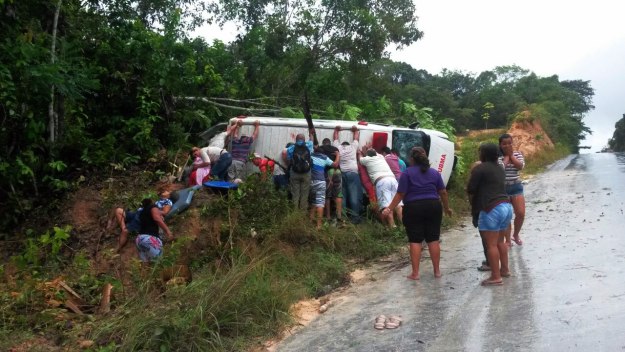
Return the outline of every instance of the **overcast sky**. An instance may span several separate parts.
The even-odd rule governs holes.
[[[597,107],[587,115],[584,121],[594,132],[582,144],[591,145],[595,151],[606,145],[614,130],[614,125],[625,112],[625,26],[622,19],[625,14],[621,0],[527,0],[521,1],[499,0],[414,0],[418,18],[417,27],[425,33],[422,39],[401,51],[390,53],[393,60],[406,62],[418,69],[424,69],[433,74],[438,74],[443,68],[478,73],[500,66],[516,64],[543,77],[557,74],[561,80],[573,79],[590,80],[595,92],[593,104]],[[227,42],[234,38],[234,30],[227,27],[218,31],[207,29],[198,32],[210,40],[216,37]]]
[[[596,108],[587,115],[584,121],[594,133],[581,143],[591,145],[594,152],[605,145],[614,132],[614,125],[625,112],[625,25],[623,25],[624,7],[620,1],[608,0],[583,1],[543,0],[508,1],[497,0],[415,0],[418,28],[424,32],[423,38],[404,50],[392,53],[390,57],[397,61],[404,61],[419,69],[425,69],[431,73],[439,73],[443,68],[478,73],[500,66],[514,64],[534,72],[540,76],[558,75],[561,80],[572,79],[590,80],[595,91],[594,104]]]

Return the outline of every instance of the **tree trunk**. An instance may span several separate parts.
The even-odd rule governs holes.
[[[58,132],[58,115],[54,112],[55,94],[55,88],[54,83],[51,88],[50,97],[50,101],[48,109],[49,121],[49,140],[51,143],[55,143]],[[59,0],[55,12],[52,33],[51,56],[51,63],[54,64],[56,60],[56,37],[57,33],[58,19],[60,11],[62,4],[62,0]]]

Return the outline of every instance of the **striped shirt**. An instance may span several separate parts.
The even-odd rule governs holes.
[[[252,137],[242,136],[232,141],[231,154],[233,160],[237,160],[243,162],[247,162],[248,155],[251,146],[254,140]]]
[[[520,170],[518,169],[510,162],[504,166],[503,160],[503,156],[501,156],[498,161],[500,165],[504,168],[506,177],[505,183],[508,185],[518,183],[520,183]],[[517,151],[513,151],[513,155],[522,165],[522,169],[525,165],[523,154]]]
[[[312,167],[311,181],[325,181],[325,170],[326,166],[330,166],[333,164],[332,160],[325,155],[321,153],[316,152],[311,155],[313,164]]]

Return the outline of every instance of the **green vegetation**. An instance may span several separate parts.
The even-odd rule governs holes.
[[[197,143],[196,133],[238,114],[303,116],[301,97],[307,95],[313,117],[354,120],[359,119],[405,125],[419,120],[422,127],[439,129],[451,135],[469,129],[504,128],[515,118],[539,119],[551,138],[575,153],[579,140],[589,131],[582,119],[591,109],[594,92],[588,81],[574,80],[561,81],[557,76],[541,77],[518,66],[503,66],[476,74],[444,70],[439,76],[387,58],[384,50],[390,45],[401,47],[418,41],[423,33],[416,28],[414,4],[409,0],[310,3],[285,1],[282,6],[268,6],[263,2],[222,0],[209,4],[194,0],[148,1],[144,0],[34,1],[0,1],[0,189],[1,205],[0,235],[8,240],[18,239],[25,218],[54,218],[55,201],[87,179],[104,177],[113,170],[128,169],[154,159],[175,163],[177,152]],[[220,24],[233,22],[241,26],[241,34],[231,43],[190,38],[188,31],[207,21]],[[65,224],[48,222],[37,231]]]
[[[609,148],[616,152],[625,152],[625,114],[620,120],[616,122],[615,126],[615,130],[612,138],[608,142]]]
[[[0,349],[5,349],[38,336],[44,336],[72,349],[81,340],[93,341],[98,351],[167,350],[245,350],[256,344],[279,335],[284,327],[293,323],[289,308],[301,299],[321,296],[348,282],[349,271],[373,259],[393,253],[406,242],[402,230],[392,231],[375,222],[354,226],[334,227],[326,225],[321,231],[316,231],[304,213],[294,211],[284,194],[254,176],[239,189],[227,196],[200,197],[196,207],[172,220],[173,233],[182,233],[197,220],[198,239],[184,238],[166,246],[164,257],[147,272],[142,272],[137,262],[129,263],[125,280],[119,272],[99,276],[86,252],[71,253],[66,235],[70,228],[57,228],[40,236],[31,234],[33,245],[26,246],[23,253],[15,255],[11,264],[5,268],[13,278],[0,292]],[[444,219],[444,226],[451,226],[468,214],[469,206],[464,192],[469,167],[477,158],[477,147],[484,141],[496,141],[502,131],[495,130],[474,138],[465,137],[460,140],[459,156],[462,167],[455,175],[449,186],[450,201],[457,216]],[[113,310],[107,315],[72,315],[62,304],[70,295],[57,285],[61,279],[83,298],[88,313],[93,313],[102,298],[101,289],[106,282],[114,286]],[[178,263],[186,263],[193,271],[193,281],[187,285],[171,285],[163,281],[162,273]],[[528,169],[535,170],[561,157],[566,148],[558,147],[552,151],[533,156],[528,162]],[[149,190],[137,188],[126,193],[110,191],[105,202],[114,203],[117,199],[140,200]],[[109,250],[103,248],[104,258],[117,263]]]
[[[532,172],[569,152],[575,152],[580,139],[589,131],[582,119],[592,108],[593,89],[588,81],[541,77],[518,66],[503,66],[477,74],[446,70],[437,75],[385,57],[388,45],[403,46],[416,42],[423,35],[416,26],[414,5],[408,0],[345,2],[285,2],[280,6],[268,6],[266,2],[173,0],[0,1],[0,214],[1,255],[13,258],[0,266],[0,350],[31,337],[72,345],[79,339],[93,339],[98,350],[240,350],[276,333],[289,321],[288,308],[298,299],[320,295],[343,283],[352,265],[388,254],[405,242],[404,235],[374,224],[312,230],[305,215],[292,211],[283,194],[254,179],[230,197],[214,199],[178,217],[171,225],[178,234],[195,221],[202,241],[182,240],[167,247],[166,256],[147,274],[134,265],[95,270],[103,262],[118,262],[109,251],[116,239],[100,235],[99,229],[69,226],[68,196],[75,190],[96,192],[100,198],[98,216],[117,204],[131,205],[155,190],[149,188],[172,169],[171,163],[185,164],[181,152],[198,142],[197,132],[238,114],[274,116],[304,117],[301,97],[307,96],[313,117],[381,122],[405,125],[419,120],[421,127],[442,130],[453,140],[468,129],[505,128],[514,120],[539,120],[557,149],[529,159],[526,172]],[[464,193],[468,169],[482,140],[496,140],[499,133],[461,139],[458,166],[449,187],[451,203],[458,216],[468,209]],[[64,304],[71,296],[61,282],[76,291],[91,314],[99,303],[105,282],[114,285],[113,312],[99,318],[70,314]],[[240,25],[241,34],[231,43],[190,38],[188,32],[206,21],[222,24],[232,21]],[[189,286],[165,288],[159,280],[160,271],[182,260],[193,269],[194,280]]]
[[[250,182],[229,197],[214,197],[199,208],[200,228],[207,228],[221,220],[233,226],[218,226],[218,232],[201,231],[202,238],[212,237],[219,241],[210,245],[184,238],[166,247],[165,256],[147,273],[142,274],[137,265],[131,266],[131,281],[123,285],[118,277],[96,276],[83,254],[75,254],[72,258],[61,256],[62,264],[53,255],[44,256],[37,266],[19,264],[12,290],[0,290],[1,321],[0,348],[5,349],[32,335],[21,331],[33,331],[53,335],[60,343],[74,346],[77,334],[87,332],[87,338],[98,342],[98,347],[124,350],[241,350],[278,334],[285,325],[290,323],[289,306],[302,299],[326,294],[332,289],[345,284],[354,265],[394,252],[405,240],[403,232],[389,230],[377,223],[359,226],[347,225],[339,228],[328,226],[317,232],[304,214],[293,210],[283,193],[277,191],[269,184],[252,177]],[[79,293],[89,306],[97,306],[101,298],[100,289],[105,282],[113,283],[115,295],[113,312],[96,320],[69,315],[61,304],[69,295],[54,284],[61,274],[65,282]],[[187,286],[169,286],[161,281],[161,272],[181,260],[186,261],[193,270],[193,281]],[[173,222],[174,233],[182,232],[181,226],[188,226],[193,215],[186,213]],[[56,250],[53,245],[39,251],[50,254]],[[68,328],[62,325],[71,320],[75,324]]]

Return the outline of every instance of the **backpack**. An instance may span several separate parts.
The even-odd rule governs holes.
[[[312,166],[312,159],[309,148],[304,144],[302,145],[295,145],[294,147],[291,166],[293,171],[297,173],[306,173],[310,171]]]

